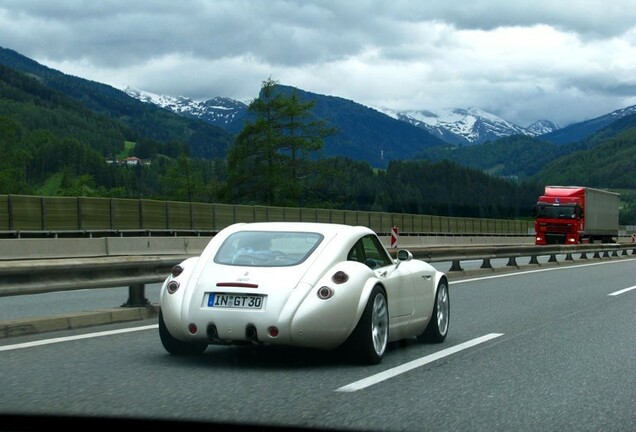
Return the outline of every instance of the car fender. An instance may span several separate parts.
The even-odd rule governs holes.
[[[361,262],[347,261],[334,265],[319,279],[299,305],[292,318],[290,328],[290,333],[293,343],[300,346],[314,346],[327,349],[334,348],[342,344],[354,330],[363,312],[372,289],[379,282],[373,271]],[[332,276],[339,271],[345,272],[349,277],[346,282],[338,284],[333,281]],[[331,289],[333,294],[330,298],[324,299],[317,294],[322,287],[327,287]]]
[[[178,325],[181,321],[184,304],[187,304],[190,298],[188,294],[188,287],[190,281],[199,261],[199,257],[190,257],[178,264],[184,271],[176,277],[171,274],[165,279],[162,285],[160,293],[160,307],[164,322],[171,335],[177,338],[183,338],[182,333],[183,329]],[[168,284],[173,281],[179,284],[179,288],[173,293],[168,293]]]
[[[363,290],[360,296],[360,300],[357,309],[355,321],[356,326],[363,314],[369,300],[372,290],[379,284],[385,292],[385,295],[387,295],[383,285],[380,279],[376,277],[368,279],[364,286]],[[387,301],[388,304],[388,298]]]
[[[446,284],[449,289],[450,287],[448,279],[445,273],[441,272],[436,272],[435,274],[433,286],[432,300],[433,304],[430,310],[425,311],[427,316],[425,323],[427,326],[431,319],[435,319],[432,314],[435,307],[435,303],[440,282],[444,279],[446,280]]]
[[[437,289],[438,291],[439,284],[442,279],[446,279],[447,286],[449,285],[448,278],[445,273],[441,272],[437,272],[436,271],[434,280],[434,284],[435,296],[437,293]]]

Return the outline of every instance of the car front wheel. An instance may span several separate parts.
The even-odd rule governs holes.
[[[165,324],[161,311],[159,311],[159,321],[158,325],[159,329],[159,334],[162,344],[168,353],[175,355],[198,355],[203,353],[207,347],[208,344],[204,342],[191,343],[182,341],[173,337],[169,332]]]
[[[437,289],[434,306],[431,318],[425,330],[418,338],[421,341],[440,343],[444,341],[448,333],[450,313],[450,306],[448,284],[446,280],[442,279],[439,284]]]

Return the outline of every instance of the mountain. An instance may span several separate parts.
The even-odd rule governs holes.
[[[533,123],[525,129],[532,136],[537,136],[542,135],[556,131],[560,129],[561,127],[553,122],[549,120],[539,120]]]
[[[596,118],[573,124],[563,128],[546,133],[540,136],[540,139],[556,144],[568,144],[577,142],[582,140],[614,122],[624,117],[636,114],[636,105],[620,109]]]
[[[313,101],[312,115],[338,130],[336,134],[326,138],[322,156],[344,156],[356,160],[365,160],[375,167],[384,167],[390,160],[401,159],[410,159],[425,148],[442,146],[447,143],[425,130],[388,116],[376,110],[347,99],[313,93],[289,86],[279,84],[276,89],[286,94],[295,92],[302,102]],[[125,92],[130,96],[144,102],[165,108],[181,115],[200,119],[221,127],[232,133],[240,132],[246,121],[253,120],[245,103],[224,97],[218,97],[205,101],[195,101],[188,98],[154,94],[143,90],[127,88]]]
[[[449,160],[466,167],[480,170],[494,176],[513,179],[539,179],[546,181],[553,177],[558,179],[554,170],[542,171],[556,161],[581,151],[587,150],[631,127],[630,115],[635,113],[635,107],[628,107],[591,121],[561,129],[551,121],[541,119],[527,128],[520,127],[477,108],[448,110],[437,114],[425,111],[398,112],[387,109],[369,108],[344,99],[310,93],[290,87],[280,86],[285,91],[295,91],[306,100],[315,100],[314,114],[340,129],[340,135],[326,139],[324,156],[342,155],[357,160],[365,160],[375,167],[383,167],[391,160],[425,159],[436,162]],[[186,115],[204,119],[229,130],[238,131],[249,117],[246,104],[227,98],[216,98],[203,102],[193,101],[187,98],[162,96],[126,89],[129,95]],[[376,144],[386,138],[387,133],[397,136],[394,130],[401,124],[425,130],[438,140],[422,146],[417,136],[406,146],[388,142]],[[554,136],[569,137],[564,145],[549,138]],[[583,169],[589,172],[603,168],[589,165]],[[572,141],[579,136],[585,138],[578,141]],[[572,159],[580,164],[579,158]]]
[[[447,132],[461,132],[472,138],[486,136],[480,132],[504,135],[505,125],[513,134],[477,145],[451,145],[423,128],[346,99],[309,93],[293,87],[279,86],[281,92],[295,92],[300,101],[313,101],[312,114],[337,129],[339,133],[327,139],[321,156],[338,158],[323,159],[309,190],[316,193],[307,200],[319,205],[339,204],[336,208],[359,209],[365,206],[396,212],[496,217],[518,217],[521,192],[549,183],[574,184],[602,188],[622,188],[620,196],[627,196],[636,186],[636,107],[628,107],[568,129],[574,133],[584,131],[585,138],[559,145],[543,138],[555,132],[532,136],[553,127],[549,122],[539,122],[523,131],[476,110],[456,110],[457,122],[446,122]],[[239,131],[251,115],[245,103],[218,97],[200,104],[185,98],[159,99],[140,93],[133,97],[127,92],[99,83],[69,76],[39,64],[13,51],[0,48],[0,133],[4,151],[0,169],[0,191],[13,194],[43,193],[74,196],[155,197],[181,201],[186,195],[201,200],[219,199],[223,183],[223,159],[235,135],[228,130],[235,126]],[[147,169],[125,169],[107,163],[105,156],[127,152],[132,142],[152,160]],[[636,201],[632,199],[620,210],[636,217]],[[377,174],[371,167],[387,167],[386,176]],[[527,183],[509,182],[501,178],[529,179]],[[213,164],[196,158],[219,158]],[[186,149],[190,158],[181,158]],[[510,203],[516,210],[505,210]]]
[[[156,98],[142,92],[119,90],[107,85],[68,75],[42,65],[12,50],[0,48],[0,63],[10,68],[37,78],[41,83],[78,101],[91,110],[108,115],[124,124],[137,133],[139,139],[153,140],[165,143],[184,143],[189,156],[209,159],[225,157],[237,131],[241,130],[249,114],[244,103],[225,98],[216,98],[200,103],[184,98]],[[415,154],[428,147],[445,145],[445,142],[422,129],[384,115],[375,110],[346,99],[316,94],[285,86],[279,86],[281,91],[296,91],[300,100],[314,102],[313,114],[337,130],[336,134],[327,138],[322,153],[319,157],[344,156],[356,160],[366,161],[375,167],[384,167],[391,160],[412,158]]]
[[[415,158],[417,154],[427,148],[438,147],[447,145],[444,141],[425,130],[387,116],[376,110],[350,100],[333,96],[327,96],[304,91],[294,87],[278,85],[279,90],[288,93],[294,92],[302,102],[314,101],[312,112],[317,118],[336,128],[337,133],[325,139],[324,156],[343,156],[356,160],[367,160],[372,167],[384,168],[391,160],[407,160]]]
[[[436,113],[424,110],[420,111],[395,111],[388,109],[378,109],[388,115],[426,129],[434,135],[439,137],[449,143],[458,146],[483,143],[514,135],[523,135],[537,138],[555,144],[570,144],[579,142],[591,136],[598,131],[623,118],[636,114],[636,104],[592,119],[570,125],[563,128],[549,120],[538,120],[526,128],[521,127],[502,119],[495,115],[476,108],[444,110]]]
[[[384,113],[392,117],[429,131],[434,135],[451,144],[459,146],[479,144],[514,135],[535,136],[558,129],[557,125],[547,120],[538,121],[528,128],[524,128],[507,121],[495,115],[477,108],[470,108],[466,109],[456,108],[433,112],[424,110],[418,111],[395,111],[388,109],[379,109]]]
[[[635,187],[636,183],[626,180],[635,178],[636,162],[630,153],[636,154],[636,113],[619,118],[581,141],[567,144],[557,144],[543,140],[543,136],[533,137],[522,135],[512,136],[474,146],[435,148],[426,149],[418,156],[431,161],[449,160],[463,166],[479,170],[495,176],[525,180],[535,180],[545,184],[581,184],[596,187]]]
[[[447,143],[460,146],[478,144],[517,134],[532,136],[536,136],[557,130],[559,126],[548,120],[537,121],[527,128],[523,128],[477,108],[447,110],[437,113],[433,113],[429,111],[397,111],[386,108],[370,107],[394,119],[425,130],[431,134]],[[195,101],[189,98],[181,96],[160,95],[141,90],[127,88],[123,90],[130,96],[142,101],[154,104],[180,114],[201,119],[235,133],[241,130],[244,121],[248,118],[247,104],[225,97],[218,97],[205,101]],[[312,93],[312,98],[317,99],[327,96]]]
[[[479,169],[497,176],[523,178],[533,176],[554,160],[581,151],[589,150],[631,127],[631,119],[636,113],[636,106],[628,107],[591,120],[559,129],[550,121],[540,121],[527,128],[522,128],[476,108],[450,110],[436,114],[424,111],[394,112],[367,107],[346,99],[306,92],[293,87],[279,86],[281,91],[296,92],[301,100],[314,102],[313,114],[338,130],[337,134],[327,138],[321,157],[343,156],[360,161],[367,161],[374,167],[386,167],[389,161],[425,158],[432,160],[451,159],[462,165]],[[106,85],[67,75],[39,64],[11,50],[0,48],[0,63],[35,78],[42,84],[72,98],[91,110],[109,116],[133,132],[126,132],[126,140],[159,141],[165,145],[185,145],[191,157],[224,158],[235,135],[251,117],[245,103],[220,96],[200,103],[183,97],[163,97],[129,89],[122,91]]]
[[[222,128],[232,133],[237,133],[241,130],[248,115],[248,104],[240,101],[225,97],[217,97],[204,101],[196,101],[183,96],[177,96],[161,95],[128,87],[123,91],[129,96],[146,103],[152,104],[171,111],[178,114],[202,120],[206,122]]]
[[[224,192],[229,167],[221,160],[209,161],[193,159],[161,151],[147,156],[147,162],[139,165],[119,164],[105,158],[103,154],[120,154],[130,149],[128,141],[134,132],[106,114],[89,109],[82,103],[46,86],[36,78],[0,65],[0,145],[4,151],[0,163],[0,192],[4,194],[23,195],[106,197],[177,201],[233,203],[248,205],[265,203],[245,195],[231,196]],[[341,157],[319,159],[303,175],[303,197],[274,203],[278,205],[349,210],[353,212],[372,209],[393,213],[411,212],[457,216],[508,218],[517,217],[525,211],[518,201],[502,200],[509,196],[528,196],[529,192],[519,185],[450,163],[433,164],[422,160],[396,160],[387,165],[386,171],[377,172],[365,161]],[[337,121],[339,104],[349,108],[349,104],[341,100],[327,100],[317,113],[326,108]],[[399,126],[421,135],[427,132],[389,118]],[[363,117],[377,115],[355,105],[361,111],[352,115]],[[474,201],[475,191],[487,190],[481,202]],[[177,213],[171,212],[171,220],[175,218],[190,227],[181,216],[177,205]],[[256,182],[265,179],[261,172],[251,171]],[[242,169],[240,163],[230,168]],[[289,87],[280,91],[296,91]],[[161,150],[178,147],[166,146]],[[133,149],[139,150],[139,142]]]
[[[224,157],[233,139],[232,134],[225,129],[197,119],[180,115],[154,105],[146,104],[113,87],[100,83],[68,75],[40,64],[14,51],[0,47],[0,64],[35,78],[42,84],[67,96],[81,103],[86,107],[96,112],[105,114],[127,126],[137,134],[134,140],[149,140],[165,143],[180,143],[185,146],[189,156],[210,159]]]

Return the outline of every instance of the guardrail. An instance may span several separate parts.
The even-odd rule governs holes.
[[[125,286],[130,286],[130,295],[128,301],[121,306],[135,307],[148,305],[148,301],[144,295],[145,284],[162,282],[170,272],[171,268],[189,256],[176,255],[178,256],[117,256],[86,258],[65,258],[38,260],[16,260],[0,261],[0,297],[95,288],[109,288]]]
[[[185,254],[157,255],[125,255],[92,257],[54,258],[31,260],[0,260],[0,297],[82,289],[129,286],[129,298],[122,306],[136,307],[148,305],[148,301],[145,296],[145,284],[163,282],[173,266],[195,253]],[[539,266],[538,256],[549,256],[547,263],[558,263],[557,256],[564,255],[566,262],[574,261],[575,254],[578,260],[595,259],[608,259],[636,255],[636,244],[588,244],[586,245],[574,245],[530,246],[525,245],[465,246],[454,247],[438,246],[408,248],[416,259],[421,259],[428,262],[450,262],[451,266],[447,273],[452,278],[467,273],[462,266],[462,261],[473,260],[481,260],[480,272],[498,270],[492,267],[492,259],[506,259],[507,263],[502,270],[515,270],[520,268],[517,260],[522,257],[529,257],[528,265]]]
[[[532,245],[512,246],[507,245],[491,246],[447,247],[443,246],[427,248],[419,248],[411,251],[414,257],[429,262],[451,262],[451,266],[448,272],[453,273],[464,272],[461,261],[476,260],[482,260],[480,269],[494,270],[491,261],[495,259],[504,259],[508,261],[503,268],[514,269],[519,269],[518,258],[529,257],[528,265],[539,265],[538,257],[547,256],[547,263],[559,263],[557,256],[564,256],[563,261],[568,262],[575,261],[575,255],[578,260],[613,258],[623,256],[636,255],[636,244],[616,244],[591,244],[569,245],[556,245],[536,246]]]

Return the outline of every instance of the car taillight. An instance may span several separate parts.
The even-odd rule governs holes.
[[[180,265],[176,265],[172,267],[171,272],[172,276],[175,277],[179,276],[183,271],[184,269]]]
[[[317,295],[320,299],[325,300],[330,299],[335,293],[334,289],[328,286],[322,286],[317,290]],[[332,281],[336,284],[342,284],[348,281],[349,277],[345,272],[341,271],[336,271],[332,276]]]
[[[167,285],[167,290],[169,294],[174,294],[178,289],[180,285],[179,282],[172,280],[174,281],[170,281]]]
[[[318,289],[317,294],[318,297],[323,300],[326,300],[332,297],[334,293],[333,289],[327,286],[322,286],[322,287]]]
[[[341,271],[337,271],[332,277],[332,281],[337,284],[341,284],[347,282],[349,278],[349,277],[345,272]]]

